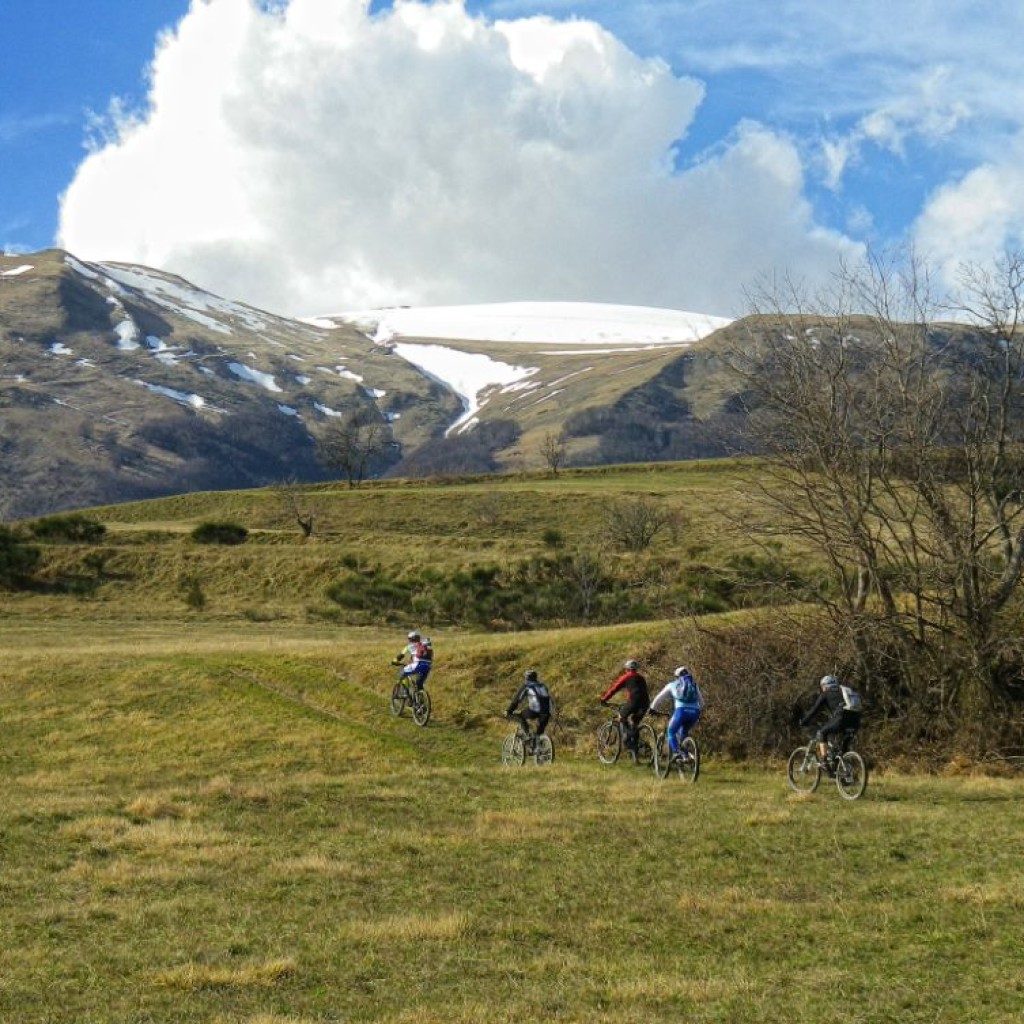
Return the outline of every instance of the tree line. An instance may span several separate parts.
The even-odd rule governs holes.
[[[832,583],[816,599],[844,640],[843,667],[871,692],[883,713],[929,735],[956,733],[960,743],[978,751],[993,741],[1012,706],[1024,700],[1021,581],[1024,555],[1024,255],[1010,252],[989,269],[963,266],[954,295],[939,298],[927,266],[913,257],[893,262],[874,257],[857,267],[841,266],[828,291],[809,294],[791,279],[763,280],[751,295],[752,315],[721,357],[745,404],[745,449],[753,438],[764,460],[755,495],[762,513],[736,525],[761,543],[782,533],[826,564]]]

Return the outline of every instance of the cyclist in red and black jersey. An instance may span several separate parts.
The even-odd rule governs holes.
[[[637,728],[649,709],[650,699],[647,681],[639,671],[639,663],[632,659],[625,662],[625,670],[600,698],[601,704],[606,704],[612,696],[622,690],[626,691],[626,701],[618,710],[619,719],[626,727],[626,748],[633,749],[636,745]]]

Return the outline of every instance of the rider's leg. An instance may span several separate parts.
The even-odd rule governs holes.
[[[624,744],[628,747],[629,739],[629,723],[628,716],[620,710],[618,713],[618,723],[620,735]]]
[[[830,753],[829,749],[831,738],[839,733],[843,727],[842,713],[840,713],[821,726],[818,732],[817,736],[819,748],[819,753],[823,761],[827,761]]]
[[[827,756],[827,744],[821,729],[816,734],[813,741],[820,761],[824,763]]]
[[[675,757],[679,752],[679,744],[684,735],[683,708],[676,708],[669,722],[667,729],[670,754]]]
[[[692,729],[697,723],[700,717],[700,709],[683,708],[681,717],[681,727],[679,735],[679,742],[688,737]]]
[[[422,689],[430,672],[431,664],[427,662],[419,662],[416,667],[416,681],[417,689]]]
[[[401,673],[401,681],[405,687],[410,690],[417,675],[417,670],[415,666],[410,664],[403,667]]]
[[[635,750],[638,745],[638,730],[642,714],[634,712],[627,717],[627,724],[629,740],[629,748]]]

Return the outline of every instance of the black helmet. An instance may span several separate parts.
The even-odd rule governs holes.
[[[532,669],[528,669],[524,674],[525,681],[530,682],[534,682],[538,681],[538,674],[536,670]]]

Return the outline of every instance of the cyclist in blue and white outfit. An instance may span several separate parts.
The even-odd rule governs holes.
[[[680,666],[675,671],[672,679],[652,701],[652,706],[659,707],[671,697],[674,707],[667,729],[667,735],[671,757],[675,759],[679,754],[680,743],[699,721],[704,704],[703,698],[695,680],[686,666]]]
[[[402,665],[408,657],[408,663],[404,664],[401,674],[403,681],[415,680],[416,689],[422,689],[432,667],[432,648],[429,638],[422,638],[419,632],[413,631],[406,636],[409,642],[390,664],[398,666]]]

